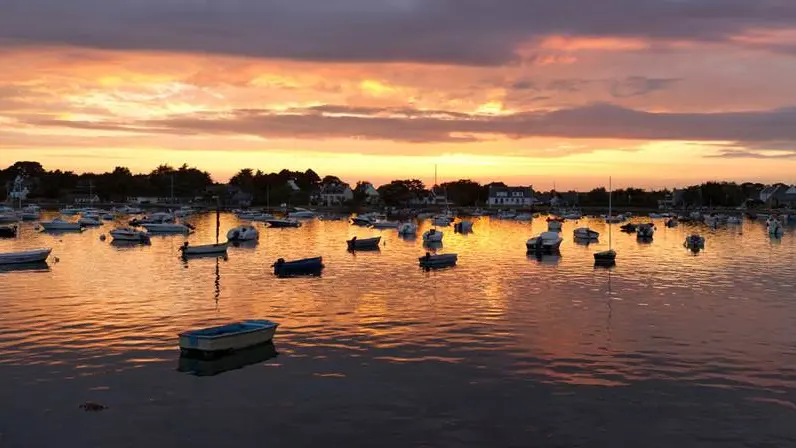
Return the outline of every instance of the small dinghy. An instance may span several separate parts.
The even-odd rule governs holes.
[[[411,235],[413,236],[417,234],[418,228],[416,224],[409,222],[407,222],[400,225],[398,229],[398,234],[404,236]]]
[[[227,234],[227,240],[231,242],[238,242],[255,241],[259,239],[259,233],[257,229],[253,226],[249,225],[244,225],[233,228]]]
[[[678,220],[675,218],[671,218],[665,221],[665,223],[666,227],[671,228],[677,227],[679,224]]]
[[[635,224],[629,223],[621,226],[620,229],[623,232],[630,233],[634,233],[637,231],[637,227],[639,227]]]
[[[274,270],[274,274],[280,277],[287,277],[303,275],[319,275],[324,267],[322,261],[322,257],[317,257],[313,258],[309,258],[292,261],[287,261],[282,258],[278,259],[273,265]]]
[[[296,228],[301,227],[301,223],[296,219],[270,219],[265,221],[270,227],[275,228]]]
[[[581,227],[583,228],[578,228],[574,230],[574,238],[582,240],[595,240],[599,239],[599,233],[587,227]]]
[[[192,246],[186,241],[183,246],[179,249],[182,253],[183,256],[217,255],[221,256],[226,254],[228,249],[228,243],[213,244],[205,245]]]
[[[454,231],[460,233],[468,233],[473,231],[473,223],[470,221],[463,220],[454,224]]]
[[[381,237],[377,237],[371,238],[360,239],[355,236],[352,239],[347,241],[348,250],[378,250]]]
[[[557,232],[548,231],[540,234],[539,236],[531,238],[526,242],[527,251],[533,253],[553,253],[558,251],[563,240]]]
[[[360,215],[356,216],[351,219],[351,223],[354,225],[360,226],[367,227],[371,226],[374,222],[374,221],[371,216],[367,215]]]
[[[705,244],[705,238],[697,234],[694,234],[687,237],[684,242],[684,247],[685,247],[693,251],[698,251],[704,248]]]
[[[419,258],[419,267],[427,269],[436,268],[440,268],[456,266],[458,259],[458,254],[441,254],[433,255],[428,252],[423,256]]]
[[[443,236],[443,232],[439,231],[435,229],[431,229],[423,234],[423,241],[429,243],[437,243],[442,242]]]
[[[142,231],[138,231],[134,229],[130,228],[119,228],[111,231],[110,234],[114,241],[132,242],[143,243],[145,244],[150,242],[150,237],[146,232]]]
[[[15,238],[17,235],[18,230],[17,226],[0,226],[0,238]]]
[[[553,232],[560,232],[562,229],[562,221],[557,220],[553,219],[548,219],[548,231]]]
[[[602,265],[611,265],[615,264],[616,254],[614,250],[610,249],[606,251],[598,252],[594,253],[594,258],[595,264]]]
[[[272,340],[279,324],[268,320],[248,320],[220,326],[184,332],[179,334],[179,347],[183,353],[208,357],[217,356],[255,346],[266,344]]]
[[[36,250],[26,251],[22,252],[0,253],[0,265],[28,264],[41,263],[45,262],[53,249],[38,249]]]

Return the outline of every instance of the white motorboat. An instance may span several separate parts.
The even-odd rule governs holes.
[[[600,234],[598,232],[591,229],[587,227],[582,227],[574,230],[574,237],[578,239],[585,240],[594,240],[598,239]]]
[[[0,253],[0,265],[25,264],[41,263],[46,261],[53,249],[36,249],[38,250],[33,250],[21,252]]]
[[[566,219],[567,220],[580,220],[582,217],[582,213],[578,211],[573,210],[562,214],[562,218]]]
[[[259,239],[259,233],[257,229],[253,226],[249,225],[242,225],[232,229],[227,233],[227,237],[228,241],[237,242],[251,241],[255,241]]]
[[[362,214],[364,215],[359,215],[352,218],[351,221],[352,224],[355,225],[368,227],[372,225],[375,221],[371,215],[367,214]]]
[[[423,241],[428,243],[432,243],[441,242],[443,238],[443,232],[435,229],[430,229],[423,234]]]
[[[295,208],[293,212],[288,213],[287,217],[294,219],[311,219],[316,217],[317,213],[313,211],[299,208]]]
[[[149,233],[174,234],[188,234],[192,232],[192,229],[186,225],[182,224],[172,223],[155,223],[151,224],[141,224]]]
[[[393,221],[375,221],[377,222],[373,222],[372,227],[375,229],[396,229],[399,227],[400,223]]]
[[[39,206],[33,205],[29,205],[22,209],[19,215],[23,221],[33,221],[41,219],[41,210]]]
[[[82,217],[78,220],[78,224],[84,227],[97,227],[103,224],[95,215],[88,215]]]
[[[228,243],[213,244],[192,246],[186,241],[183,246],[179,249],[182,253],[183,256],[200,255],[223,255],[227,253],[228,247]]]
[[[537,253],[544,252],[553,252],[558,251],[563,240],[558,232],[552,231],[542,233],[538,236],[529,239],[526,243],[527,251]]]
[[[639,224],[636,230],[637,238],[644,239],[652,239],[654,235],[654,231],[655,229],[653,223],[649,223],[645,224]]]
[[[71,222],[65,221],[59,218],[56,218],[50,221],[43,221],[40,223],[43,230],[46,231],[80,231],[83,227],[79,223],[75,222]]]
[[[548,231],[553,232],[560,232],[562,229],[562,224],[560,221],[556,220],[549,220],[547,224],[548,224]]]
[[[401,224],[398,228],[398,235],[416,235],[418,230],[418,226],[411,222],[406,222]]]
[[[134,242],[147,243],[151,240],[147,233],[143,231],[139,231],[132,228],[124,227],[126,228],[118,228],[111,231],[110,234],[114,241]]]
[[[623,215],[615,215],[615,216],[608,214],[605,218],[606,223],[610,224],[613,223],[620,223],[625,221],[626,217]]]

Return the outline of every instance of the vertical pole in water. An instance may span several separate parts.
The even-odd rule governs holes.
[[[220,220],[220,196],[215,197],[217,201],[216,214],[216,244],[220,243],[219,242]]]
[[[609,224],[609,250],[613,249],[612,248],[612,237],[611,239],[612,233],[612,179],[609,175]]]

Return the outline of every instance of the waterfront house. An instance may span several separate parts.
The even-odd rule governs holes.
[[[360,190],[364,195],[365,203],[370,204],[377,204],[380,200],[380,195],[376,188],[369,182],[364,182],[359,185]]]
[[[354,198],[354,194],[348,183],[336,182],[332,182],[327,184],[322,185],[319,195],[319,202],[324,205],[329,206],[340,205],[353,200]]]
[[[530,207],[534,204],[534,195],[532,187],[513,187],[497,185],[490,185],[487,203],[490,206]]]

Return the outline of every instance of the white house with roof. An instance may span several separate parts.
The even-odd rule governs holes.
[[[365,196],[365,202],[369,204],[377,203],[380,199],[380,195],[374,185],[369,182],[363,182],[360,186]]]
[[[532,206],[535,202],[532,186],[524,187],[525,186],[512,187],[497,185],[489,185],[489,195],[486,203],[490,206],[528,207]]]
[[[332,182],[332,183],[322,185],[319,195],[320,202],[327,206],[339,205],[353,200],[354,196],[353,191],[347,183]]]

